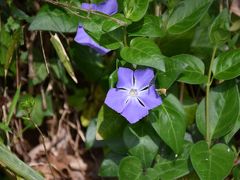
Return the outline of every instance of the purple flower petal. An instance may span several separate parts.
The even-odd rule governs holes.
[[[148,88],[145,90],[139,92],[139,98],[148,109],[152,109],[162,104],[162,100],[160,96],[157,93],[155,89],[155,87],[153,84],[152,86]]]
[[[121,113],[126,106],[127,104],[126,102],[128,98],[128,92],[125,90],[118,89],[114,88],[112,88],[108,91],[107,96],[105,100],[105,104],[114,110],[119,113]]]
[[[147,68],[145,69],[139,69],[134,71],[135,85],[136,89],[141,90],[149,86],[154,77],[154,73],[152,69],[151,68]]]
[[[144,117],[148,114],[148,108],[140,104],[140,102],[136,99],[138,98],[130,98],[128,102],[127,101],[127,106],[126,106],[121,114],[123,116],[127,119],[127,121],[131,123],[131,124],[135,123]]]
[[[133,86],[133,73],[134,73],[131,69],[127,68],[122,68],[121,66],[118,70],[118,81],[116,87],[118,88],[131,89]]]
[[[101,12],[105,14],[112,15],[117,13],[118,9],[118,5],[117,0],[107,0],[101,3],[97,4],[82,3],[81,7],[84,9],[88,10],[92,10]]]
[[[96,51],[100,54],[103,55],[109,52],[110,50],[105,48],[101,46],[97,43],[85,32],[84,28],[80,25],[79,25],[76,36],[75,36],[74,40],[78,43],[82,45],[88,46],[95,50]]]

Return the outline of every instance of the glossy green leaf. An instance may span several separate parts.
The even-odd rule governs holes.
[[[160,50],[156,44],[151,39],[143,38],[136,38],[132,40],[130,44],[130,47],[124,47],[121,51],[121,57],[126,61],[133,64],[147,66],[155,68],[161,71],[165,71],[165,68],[164,61],[166,58],[161,54]]]
[[[163,37],[165,34],[162,24],[162,22],[160,18],[156,16],[151,15],[146,15],[141,21],[131,24],[127,29],[130,37],[131,36],[135,36],[152,37]]]
[[[123,38],[124,34],[123,30],[119,28],[119,29],[114,30],[110,32],[105,33],[100,36],[99,43],[103,46],[109,49],[113,50],[117,49],[121,47],[123,47]]]
[[[122,24],[115,22],[117,21],[110,20],[112,19],[109,19],[105,20],[102,26],[102,30],[106,32],[109,32],[114,30],[122,26],[120,25]],[[124,26],[131,24],[131,21],[127,19],[121,14],[115,14],[112,16],[111,17],[116,19],[117,20],[122,20],[120,21],[125,22],[126,25]]]
[[[59,38],[57,34],[53,35],[51,35],[51,39],[50,40],[58,55],[60,60],[64,66],[66,70],[70,76],[74,81],[76,83],[77,83],[77,79],[74,73],[74,71],[69,58]]]
[[[142,173],[142,166],[141,162],[138,158],[133,156],[129,156],[121,160],[119,167],[119,180],[124,180],[129,179],[134,180],[138,180]]]
[[[156,170],[155,170],[151,168],[145,169],[143,171],[143,168],[140,160],[136,157],[132,156],[128,156],[121,160],[119,168],[119,180],[125,180],[129,179],[134,180],[159,180],[158,174],[157,174]]]
[[[105,139],[110,139],[121,136],[122,134],[122,132],[126,124],[126,120],[119,114],[105,105],[103,105],[99,112],[98,116],[97,125],[97,129],[99,134]]]
[[[238,117],[240,108],[239,97],[238,88],[236,84],[232,81],[227,81],[222,84],[211,90],[209,96],[209,109],[208,107],[209,115],[210,137],[214,138],[218,138],[225,135],[230,132],[233,128]],[[205,99],[203,99],[199,105],[196,114],[197,127],[204,136],[205,134]]]
[[[170,94],[164,100],[162,105],[155,109],[150,113],[149,118],[151,122],[153,127],[158,134],[161,138],[176,154],[181,153],[183,147],[185,130],[186,130],[186,124],[185,113],[183,107],[176,97]]]
[[[154,167],[160,178],[166,180],[170,180],[177,179],[189,173],[190,172],[189,161],[188,163],[189,157],[189,152],[192,144],[188,143],[187,142],[184,146],[184,152],[177,156],[173,154],[171,157],[167,157],[165,158],[161,157],[158,161]]]
[[[77,16],[70,15],[65,11],[61,9],[52,8],[46,5],[41,8],[41,9],[38,13],[36,17],[35,17],[30,25],[29,30],[33,31],[36,30],[48,31],[61,32],[65,32],[69,33],[72,32],[76,32],[76,28],[78,27],[79,19]]]
[[[126,17],[127,18],[135,22],[136,21],[140,20],[145,14],[147,11],[149,3],[149,0],[124,0],[123,4],[124,8],[124,13]]]
[[[214,78],[221,80],[227,80],[232,79],[240,75],[240,50],[238,49],[234,49],[236,50],[230,50],[221,54],[214,60],[212,69],[213,75],[214,73]]]
[[[123,137],[125,143],[128,148],[129,152],[132,156],[134,156],[138,157],[141,161],[144,167],[150,167],[152,163],[152,162],[156,155],[158,151],[158,146],[154,141],[150,135],[153,130],[152,127],[147,124],[141,123],[139,123],[133,126],[128,126],[124,131]]]
[[[0,144],[0,163],[4,166],[11,170],[13,172],[27,180],[44,180],[43,176],[41,175],[26,164],[10,151],[2,144]]]
[[[217,144],[212,147],[209,150],[207,143],[203,141],[200,141],[192,147],[190,154],[192,164],[200,179],[203,180],[222,180],[230,173],[231,169],[233,166],[234,158],[234,154],[230,149],[229,147],[224,144]]]
[[[183,69],[183,70],[178,79],[178,81],[191,84],[201,84],[207,81],[207,77],[203,75],[205,70],[204,64],[200,59],[194,56],[186,54],[181,54],[183,55],[179,55],[171,57],[172,61],[173,59],[173,64],[178,64],[179,62],[179,66],[177,67],[182,67]],[[180,70],[181,72],[181,69]]]
[[[209,35],[211,42],[216,45],[220,45],[224,43],[228,40],[230,39],[231,35],[229,29],[230,20],[230,16],[227,9],[224,9],[215,19],[210,28]]]
[[[202,18],[205,15],[213,0],[185,0],[181,3],[180,3],[172,13],[169,18],[167,24],[167,29],[169,33],[174,34],[179,34],[185,32],[197,24]]]

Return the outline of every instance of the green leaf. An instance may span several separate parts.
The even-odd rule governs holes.
[[[151,122],[153,127],[158,134],[165,143],[177,154],[182,152],[184,140],[184,136],[186,128],[185,112],[184,111],[183,107],[176,97],[170,94],[164,100],[162,105],[155,109],[151,112],[149,118]]]
[[[78,27],[79,19],[77,16],[70,15],[65,11],[61,9],[52,8],[47,5],[44,5],[38,13],[30,25],[29,30],[33,31],[36,30],[50,31],[67,33],[74,32],[76,32],[76,28]]]
[[[87,149],[90,149],[93,145],[95,141],[96,133],[96,128],[97,130],[96,125],[97,124],[96,119],[95,119],[91,120],[91,121],[87,129],[86,134],[86,139],[85,144]]]
[[[173,157],[168,157],[159,159],[158,163],[154,166],[154,168],[158,173],[160,178],[166,180],[170,180],[177,179],[189,173],[190,172],[188,158],[189,160],[189,152],[192,144],[188,143],[187,142],[184,146],[184,152],[178,156],[173,155]]]
[[[56,51],[58,55],[60,60],[64,66],[66,70],[70,76],[74,81],[76,83],[77,83],[77,79],[74,73],[74,71],[70,62],[70,60],[60,40],[57,34],[53,35],[51,35],[51,39],[50,40]]]
[[[152,67],[157,69],[161,71],[165,71],[164,59],[167,59],[161,54],[160,50],[156,44],[152,40],[145,38],[139,38],[141,37],[131,40],[130,47],[124,47],[121,51],[121,57],[126,61],[130,63],[140,65]]]
[[[7,117],[7,120],[6,125],[8,126],[11,120],[16,108],[18,100],[19,100],[21,87],[18,87],[16,91],[10,106],[9,113]]]
[[[149,3],[149,0],[124,0],[123,4],[124,8],[124,13],[126,17],[127,18],[135,22],[135,21],[139,21],[145,14],[147,11]]]
[[[129,156],[121,160],[119,167],[119,180],[125,180],[129,179],[134,180],[139,180],[141,176],[142,172],[142,165],[140,160],[136,157],[132,156]]]
[[[116,137],[118,137],[122,135],[122,132],[126,124],[126,120],[119,114],[105,105],[103,105],[99,112],[98,117],[97,124],[97,128],[99,135],[100,135],[105,139],[112,139]]]
[[[47,72],[45,63],[41,62],[34,62],[33,64],[34,72],[35,72],[34,76],[32,80],[33,85],[37,85],[37,84],[41,83],[47,78],[48,74]]]
[[[240,50],[238,49],[234,49],[236,50],[230,50],[221,54],[214,60],[212,68],[212,71],[214,75],[214,78],[221,80],[227,80],[232,79],[240,75]]]
[[[125,180],[129,179],[134,180],[159,180],[158,173],[153,169],[152,168],[144,169],[144,172],[143,170],[141,162],[137,157],[132,156],[128,156],[121,160],[119,167],[119,180]]]
[[[119,28],[120,29],[116,29],[110,32],[105,33],[101,35],[99,40],[98,40],[100,44],[101,45],[109,49],[113,50],[117,49],[121,47],[123,47],[123,38],[124,34],[123,30]]]
[[[12,58],[14,54],[14,52],[21,39],[21,34],[22,34],[21,30],[22,32],[21,28],[20,28],[16,30],[13,35],[9,45],[8,48],[7,52],[6,53],[4,65],[4,73],[6,78],[7,74],[7,73],[10,65],[12,61]]]
[[[99,175],[105,177],[114,177],[118,176],[119,165],[120,161],[123,157],[119,154],[115,153],[111,153],[109,154],[108,154],[106,158],[105,158],[101,164],[99,171]]]
[[[153,130],[152,127],[147,124],[142,123],[138,123],[138,124],[131,126],[127,126],[124,132],[123,137],[125,143],[128,148],[130,154],[139,158],[141,161],[144,167],[150,167],[152,163],[152,162],[156,155],[158,151],[158,146],[154,141],[152,138],[154,136],[151,136]]]
[[[41,175],[26,164],[22,161],[15,155],[10,151],[2,144],[0,144],[0,163],[4,166],[11,170],[13,172],[27,180],[42,180],[44,179]]]
[[[225,43],[226,41],[230,39],[231,35],[229,29],[230,20],[230,16],[227,9],[224,9],[215,19],[210,28],[209,35],[211,42],[216,45],[220,45]]]
[[[207,77],[203,75],[205,70],[204,64],[200,59],[194,56],[186,54],[181,54],[183,55],[179,55],[171,57],[171,59],[174,61],[171,63],[178,64],[180,65],[177,67],[182,67],[183,69],[183,70],[178,79],[178,81],[191,84],[201,84],[207,81]]]
[[[112,31],[122,26],[120,25],[122,24],[115,22],[117,21],[114,21],[110,19],[106,19],[103,23],[102,28],[103,31],[108,32]],[[122,20],[120,21],[125,22],[126,26],[132,23],[130,22],[132,21],[130,21],[123,16],[123,14],[114,14],[114,15],[110,17],[115,18],[115,20]]]
[[[162,26],[162,22],[160,18],[156,16],[150,15],[146,15],[141,21],[134,23],[127,28],[129,35],[129,36],[133,36],[154,37],[162,37],[166,34],[165,33]]]
[[[213,147],[209,149],[207,143],[204,141],[200,141],[192,147],[190,154],[192,164],[194,168],[201,180],[221,180],[225,178],[230,172],[232,167],[233,167],[234,158],[234,154],[230,149],[229,147],[224,144],[217,144],[213,146]]]
[[[183,2],[178,5],[176,9],[172,12],[167,23],[167,31],[171,34],[179,34],[185,32],[190,29],[198,23],[206,13],[211,4],[213,0],[184,0]]]
[[[209,115],[210,137],[214,138],[218,138],[223,136],[230,132],[233,128],[238,117],[240,108],[239,97],[238,88],[236,84],[232,81],[227,81],[210,91],[209,98]],[[199,105],[196,114],[196,118],[197,126],[200,131],[204,136],[205,134],[205,99],[203,99]]]

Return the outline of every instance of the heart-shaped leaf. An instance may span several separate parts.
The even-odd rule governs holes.
[[[149,118],[151,122],[153,127],[158,134],[168,146],[170,146],[173,151],[177,154],[181,152],[183,147],[184,137],[186,126],[185,113],[183,107],[176,97],[170,94],[167,98],[164,99],[163,104],[151,112]]]
[[[126,61],[130,63],[140,65],[152,67],[162,71],[165,71],[164,59],[165,61],[166,57],[161,54],[160,50],[153,40],[145,38],[136,38],[132,40],[131,39],[130,47],[124,47],[121,51],[121,57]]]
[[[190,154],[192,164],[194,168],[201,180],[222,180],[228,175],[230,171],[233,166],[234,158],[234,154],[230,149],[229,147],[224,144],[217,144],[213,146],[213,147],[209,149],[207,143],[204,141],[200,141],[192,147]]]

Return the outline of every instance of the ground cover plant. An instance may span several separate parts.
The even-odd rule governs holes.
[[[0,126],[0,179],[74,179],[166,180],[181,179],[198,180],[207,180],[240,179],[239,153],[240,105],[239,89],[240,77],[240,39],[240,1],[236,0],[41,0],[37,1],[0,0],[0,115],[1,119]]]

